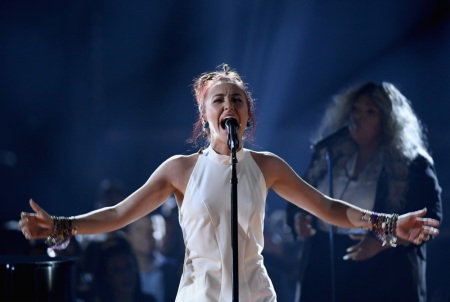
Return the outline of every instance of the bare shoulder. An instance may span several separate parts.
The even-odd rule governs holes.
[[[274,153],[265,151],[261,152],[257,151],[251,151],[251,155],[260,169],[266,181],[266,184],[269,189],[272,185],[278,181],[283,180],[287,177],[292,176],[295,174],[289,165],[280,157]]]
[[[281,169],[286,167],[287,165],[285,161],[282,158],[275,154],[271,152],[263,151],[250,151],[251,154],[253,158],[266,178],[269,173],[274,174],[275,173]]]
[[[193,168],[198,158],[199,154],[200,153],[192,153],[194,154],[184,155],[175,155],[167,159],[164,164],[167,165],[171,168],[184,170],[186,169]]]
[[[162,172],[165,176],[168,179],[175,189],[175,190],[184,195],[185,190],[190,177],[194,167],[200,154],[198,153],[187,155],[175,155],[167,159],[161,166]]]
[[[251,154],[253,158],[260,168],[275,168],[277,165],[285,163],[284,160],[275,154],[271,152],[265,151],[256,151],[250,150],[250,154]]]
[[[167,176],[173,180],[174,178],[176,179],[185,178],[190,176],[194,166],[199,156],[198,152],[190,155],[175,155],[167,159],[160,167],[163,173]]]

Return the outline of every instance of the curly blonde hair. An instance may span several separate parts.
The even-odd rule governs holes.
[[[348,123],[354,102],[361,96],[368,96],[380,110],[381,126],[382,124],[380,150],[385,171],[388,178],[390,203],[393,210],[401,210],[404,205],[404,193],[407,188],[408,166],[419,154],[423,156],[432,164],[433,161],[428,151],[424,127],[413,110],[410,102],[392,83],[386,82],[379,84],[372,82],[367,82],[360,85],[353,87],[333,97],[333,101],[327,109],[320,125],[316,139],[320,139],[325,134],[330,134]],[[335,143],[332,149],[332,157],[336,162],[336,167],[341,167],[357,151],[357,147],[351,136],[347,135]],[[324,160],[324,150],[315,159],[307,173],[306,178],[313,183],[324,176],[326,172],[326,164]]]

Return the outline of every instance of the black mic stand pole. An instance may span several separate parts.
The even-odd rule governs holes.
[[[238,181],[236,169],[237,158],[236,155],[236,148],[231,148],[231,166],[232,170],[231,181],[231,215],[232,221],[231,225],[232,243],[232,273],[233,295],[233,302],[239,302],[239,277],[238,254],[238,232],[237,199],[237,187]]]
[[[238,131],[239,127],[237,124],[233,125],[227,122],[226,125],[228,132],[228,138],[227,140],[229,149],[231,150],[231,166],[232,170],[231,179],[231,215],[232,255],[232,288],[233,293],[232,302],[239,302],[239,277],[238,254],[238,218],[237,203],[238,199],[237,192],[237,187],[238,181],[236,169],[237,159],[236,152],[239,146]]]
[[[321,149],[326,148],[326,152],[327,172],[329,192],[329,197],[334,198],[333,181],[333,166],[331,152],[331,146],[342,136],[348,135],[349,131],[347,124],[345,125],[327,137],[318,142],[312,146],[313,152],[313,160],[318,156]],[[330,253],[331,287],[331,302],[335,302],[335,268],[334,245],[334,233],[335,227],[330,224],[329,231]]]
[[[330,224],[329,229],[330,254],[331,278],[331,302],[335,302],[335,269],[334,248],[334,235],[333,237],[334,230],[334,226]],[[330,146],[327,146],[326,150],[327,172],[328,179],[329,195],[332,199],[334,196],[333,184],[332,161],[331,154],[331,150]]]

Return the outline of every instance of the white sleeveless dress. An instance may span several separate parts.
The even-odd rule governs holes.
[[[186,189],[184,200],[179,212],[179,221],[182,229],[186,248],[183,272],[178,290],[176,302],[197,302],[232,301],[232,258],[231,235],[231,169],[230,156],[217,154],[210,146],[200,155],[194,168]],[[261,254],[264,244],[263,230],[265,211],[265,202],[267,194],[264,177],[256,163],[247,149],[241,149],[237,154],[238,161],[236,168],[238,183],[238,234],[239,302],[276,301],[276,295],[271,281],[264,266]]]

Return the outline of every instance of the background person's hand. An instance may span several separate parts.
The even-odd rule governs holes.
[[[358,240],[360,241],[356,244],[346,249],[347,254],[343,258],[344,260],[348,260],[361,261],[369,259],[373,257],[383,250],[390,247],[387,245],[383,246],[380,240],[372,236],[368,235],[350,235],[350,238],[354,240]]]
[[[438,228],[440,224],[438,220],[429,218],[423,218],[427,211],[426,207],[423,209],[418,211],[406,213],[398,217],[397,226],[395,232],[395,236],[418,245],[422,244],[424,242],[429,240],[431,236],[437,236],[439,232]]]
[[[311,224],[313,219],[312,215],[307,214],[303,213],[297,213],[294,217],[294,226],[296,235],[304,239],[308,238],[316,234],[316,231]]]
[[[53,233],[53,221],[50,215],[31,199],[30,200],[30,205],[34,212],[35,213],[31,213],[21,212],[21,218],[19,222],[19,226],[26,239],[42,239],[46,238]]]

